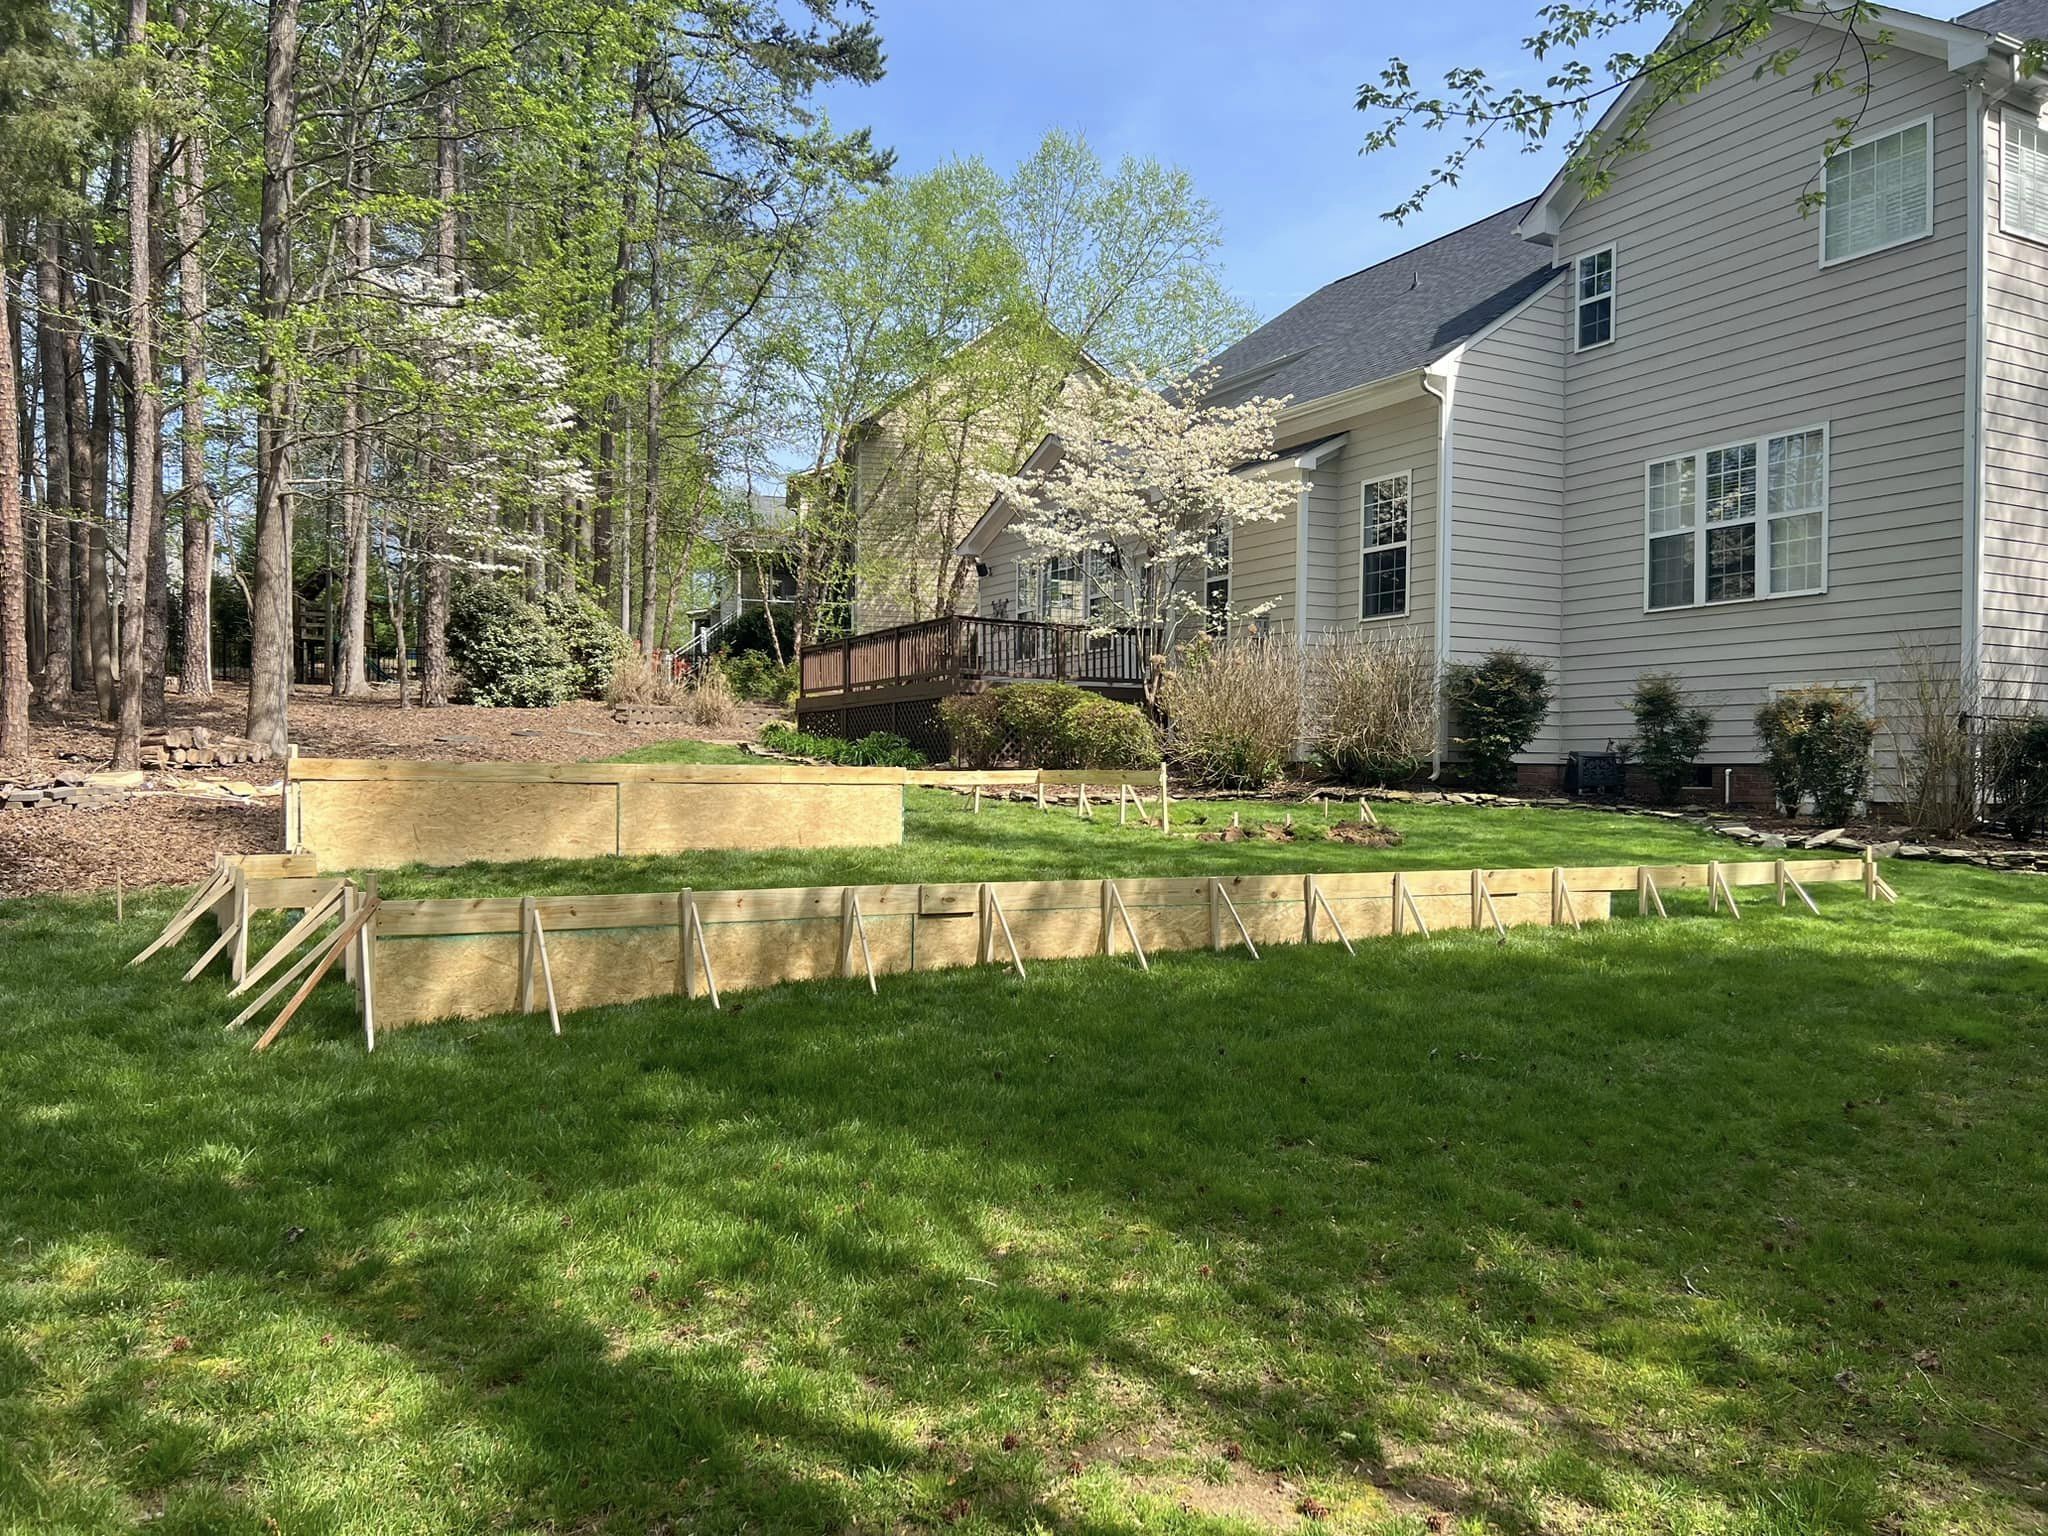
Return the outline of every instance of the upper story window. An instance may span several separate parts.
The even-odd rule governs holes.
[[[1659,609],[1818,593],[1826,585],[1827,430],[1824,425],[1720,446],[1648,464],[1645,484],[1646,608]]]
[[[2003,139],[2000,176],[2001,192],[2001,227],[2006,233],[2048,241],[2048,134],[2038,122],[2008,111],[2003,117]]]
[[[1615,249],[1609,246],[1579,256],[1575,263],[1575,350],[1584,351],[1604,345],[1614,339]]]
[[[1406,615],[1408,601],[1411,477],[1405,473],[1366,482],[1362,491],[1362,585],[1361,618],[1366,620]]]
[[[1821,265],[1842,262],[1933,234],[1933,120],[1930,116],[1838,151],[1827,159],[1821,221]]]

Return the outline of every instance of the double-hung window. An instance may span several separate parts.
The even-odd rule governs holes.
[[[1616,275],[1614,246],[1606,247],[1580,255],[1575,261],[1575,350],[1585,351],[1607,344],[1614,337]]]
[[[1645,607],[1661,609],[1818,593],[1826,587],[1827,428],[1818,426],[1713,447],[1648,464],[1645,481]]]
[[[1233,528],[1228,521],[1219,521],[1211,530],[1206,543],[1204,570],[1204,606],[1207,632],[1220,635],[1228,629],[1230,597],[1230,580],[1229,571]]]
[[[1411,477],[1404,473],[1366,482],[1362,491],[1362,585],[1361,618],[1369,620],[1407,614],[1409,575]]]
[[[2039,121],[2008,111],[2003,115],[2002,150],[2000,165],[2001,209],[2000,222],[2003,232],[2048,242],[2048,134]]]
[[[1856,258],[1933,234],[1933,121],[1930,116],[1839,150],[1826,159],[1821,224],[1821,262],[1823,266]]]

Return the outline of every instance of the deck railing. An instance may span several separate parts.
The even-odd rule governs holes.
[[[860,634],[808,648],[802,658],[800,685],[803,698],[854,695],[935,683],[963,687],[974,682],[1043,680],[1098,687],[1139,687],[1145,678],[1146,652],[1144,636],[1133,629],[1099,633],[1079,624],[955,616]]]

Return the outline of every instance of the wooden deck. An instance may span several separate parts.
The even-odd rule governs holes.
[[[935,712],[939,699],[995,685],[1022,682],[1062,682],[1128,700],[1142,697],[1147,656],[1144,636],[1130,629],[1099,634],[1082,625],[957,616],[869,632],[807,649],[801,660],[798,716],[805,729],[855,738],[877,729],[905,736],[928,751],[945,751]]]

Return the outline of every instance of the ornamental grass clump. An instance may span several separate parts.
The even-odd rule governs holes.
[[[1804,800],[1810,797],[1820,820],[1830,824],[1845,822],[1868,793],[1873,743],[1880,725],[1866,710],[1859,694],[1833,688],[1814,687],[1787,691],[1757,710],[1756,727],[1779,806],[1788,815],[1797,815]]]
[[[1344,784],[1399,785],[1414,777],[1429,760],[1437,742],[1440,698],[1437,658],[1428,638],[1420,629],[1376,627],[1328,634],[1307,651],[1305,691],[1312,749],[1322,771]]]
[[[1302,651],[1287,637],[1242,635],[1220,640],[1206,636],[1179,650],[1160,677],[1159,699],[1167,721],[1166,755],[1177,772],[1197,786],[1226,789],[1259,789],[1279,780],[1286,771],[1302,726]]]

